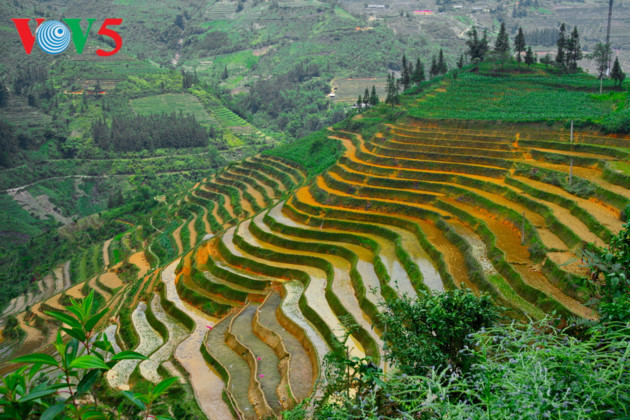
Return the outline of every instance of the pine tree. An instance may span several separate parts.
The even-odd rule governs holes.
[[[535,58],[532,51],[531,47],[528,47],[526,52],[525,59],[525,64],[528,66],[530,66],[535,63]]]
[[[433,56],[432,59],[430,70],[430,74],[431,78],[433,78],[439,74],[438,66],[437,64],[437,60],[435,56]]]
[[[620,89],[621,88],[624,80],[625,78],[625,74],[621,68],[620,64],[618,60],[618,57],[616,57],[611,71],[611,78],[615,81],[615,85],[618,85]]]
[[[366,106],[370,104],[370,94],[368,88],[366,87],[363,98],[363,102]]]
[[[439,52],[437,64],[437,68],[438,74],[446,74],[448,70],[448,68],[444,60],[443,51],[444,50],[440,49]]]
[[[557,54],[555,60],[557,66],[561,67],[565,67],[566,61],[566,49],[567,45],[566,32],[565,24],[563,22],[560,28],[557,43],[556,42],[557,47]]]
[[[568,69],[572,71],[577,71],[577,61],[582,59],[583,55],[581,49],[578,30],[576,25],[567,42],[566,47],[566,64]]]
[[[387,94],[386,103],[387,103],[393,106],[398,104],[400,101],[398,94],[398,85],[396,80],[393,74],[388,75],[387,88]]]
[[[412,81],[417,85],[426,80],[425,71],[424,66],[419,57],[416,62],[416,66],[412,75]]]
[[[514,47],[517,54],[516,55],[517,62],[520,68],[520,64],[522,60],[522,56],[521,55],[524,50],[525,52],[525,47],[526,47],[524,35],[521,27],[519,27],[519,29],[514,41]]]
[[[501,24],[499,33],[495,42],[494,52],[496,53],[501,61],[502,66],[503,68],[503,63],[505,59],[509,53],[510,46],[509,45],[509,38],[505,27],[505,23],[503,21]]]
[[[467,33],[469,39],[465,42],[469,49],[467,53],[470,58],[471,63],[476,59],[483,61],[488,50],[487,31],[484,30],[483,38],[480,40],[475,26],[471,31]]]
[[[359,94],[356,104],[359,109],[361,109],[363,104],[362,96],[360,95]]]
[[[379,99],[376,92],[375,86],[373,85],[370,98],[370,105],[375,106],[373,105],[378,105],[379,101]]]
[[[403,54],[402,61],[401,78],[401,82],[405,91],[406,90],[408,89],[410,84],[410,75],[408,71],[407,60],[405,54]]]

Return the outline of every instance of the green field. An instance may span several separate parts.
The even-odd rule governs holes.
[[[419,100],[410,113],[413,117],[422,118],[521,121],[552,121],[566,119],[599,119],[613,110],[613,103],[599,100],[595,95],[599,88],[599,82],[593,77],[590,81],[554,79],[558,83],[567,83],[563,86],[550,85],[545,77],[531,76],[497,77],[477,75],[473,73],[463,73],[454,80],[445,80],[445,89],[431,90]]]
[[[193,114],[199,123],[210,126],[213,122],[210,116],[196,97],[191,94],[164,94],[129,100],[135,114],[144,115],[178,112],[182,111],[185,114]]]

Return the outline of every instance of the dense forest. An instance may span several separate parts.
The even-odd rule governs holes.
[[[101,149],[116,151],[127,151],[154,150],[160,148],[176,148],[203,147],[208,145],[208,132],[195,120],[194,116],[186,116],[181,113],[176,113],[145,116],[114,116],[110,126],[103,120],[96,120],[91,127],[94,141]],[[211,130],[210,136],[215,137],[215,131]]]
[[[330,84],[326,81],[327,77],[321,75],[322,71],[316,64],[307,62],[298,64],[285,74],[257,82],[248,93],[237,96],[234,100],[234,107],[242,114],[252,119],[256,125],[281,130],[296,138],[301,137],[318,130],[325,126],[341,121],[345,116],[345,112],[342,107],[335,108],[325,96],[330,90]]]

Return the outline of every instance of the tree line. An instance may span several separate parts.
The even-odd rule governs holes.
[[[208,137],[217,135],[212,128],[210,133],[190,115],[185,115],[181,112],[168,114],[157,114],[146,116],[132,116],[117,115],[112,118],[111,126],[102,119],[95,120],[92,125],[92,134],[95,144],[104,150],[123,151],[138,151],[146,149],[151,151],[160,148],[177,148],[204,147],[208,145]]]

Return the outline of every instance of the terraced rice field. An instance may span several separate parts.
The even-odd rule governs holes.
[[[201,409],[209,418],[266,418],[318,393],[317,382],[325,353],[345,338],[351,356],[369,356],[384,368],[379,319],[382,301],[462,287],[489,292],[515,316],[542,317],[549,312],[592,319],[597,316],[585,303],[589,298],[578,277],[586,273],[577,262],[580,248],[603,244],[621,228],[620,214],[630,200],[627,177],[608,168],[611,161],[628,159],[624,140],[581,136],[573,146],[564,135],[526,127],[516,130],[413,121],[388,127],[385,132],[366,140],[357,134],[330,129],[329,136],[342,143],[346,151],[337,164],[308,183],[305,169],[280,157],[256,156],[228,166],[173,202],[192,208],[185,219],[168,221],[175,227],[163,233],[176,245],[172,259],[149,264],[146,259],[158,240],[143,253],[134,253],[129,261],[143,269],[137,281],[115,283],[111,273],[100,276],[97,283],[112,308],[129,307],[131,325],[138,338],[133,347],[123,339],[121,344],[151,357],[138,366],[121,362],[111,375],[110,386],[126,388],[135,368],[146,380],[157,382],[177,364],[191,385]],[[574,156],[572,185],[568,185],[567,157]],[[181,241],[181,231],[186,230],[188,241]]]

